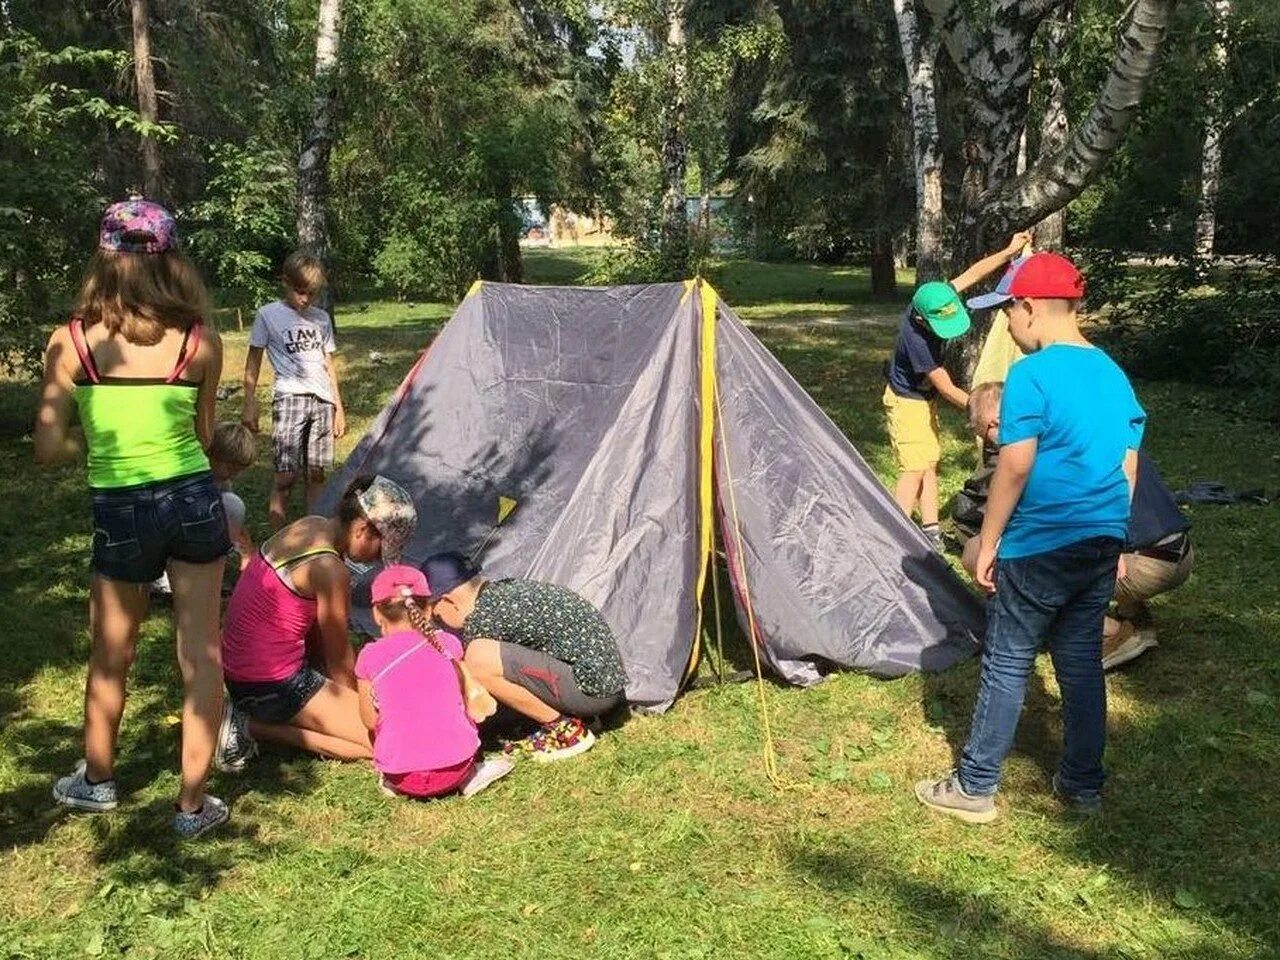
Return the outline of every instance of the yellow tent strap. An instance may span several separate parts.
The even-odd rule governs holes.
[[[714,455],[714,416],[716,307],[718,298],[713,288],[706,281],[698,280],[700,288],[701,335],[700,368],[699,482],[698,491],[699,571],[695,585],[697,612],[692,649],[684,679],[685,684],[692,679],[697,669],[701,652],[701,636],[704,614],[702,597],[714,549],[712,462]]]
[[[799,785],[785,782],[779,772],[760,654],[758,632],[747,579],[746,560],[738,517],[731,464],[728,452],[723,443],[723,417],[718,388],[718,384],[712,384],[716,418],[722,440],[720,447],[725,475],[726,486],[729,492],[730,513],[741,582],[741,593],[748,623],[749,639],[753,655],[763,737],[762,754],[766,774],[771,783],[779,790]]]

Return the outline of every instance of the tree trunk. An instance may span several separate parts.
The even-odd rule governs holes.
[[[668,61],[667,85],[661,150],[662,196],[660,228],[660,253],[664,272],[670,276],[683,276],[687,267],[689,244],[685,181],[687,160],[685,123],[687,90],[687,50],[685,32],[686,0],[666,0],[666,53]]]
[[[893,0],[897,28],[907,77],[911,120],[911,139],[916,191],[916,284],[942,276],[944,252],[943,169],[941,143],[938,127],[935,82],[936,60],[940,43],[937,29],[923,36],[913,0]]]
[[[1064,148],[1068,141],[1070,130],[1066,91],[1062,68],[1062,56],[1069,34],[1074,2],[1070,0],[1046,25],[1046,40],[1041,72],[1046,85],[1044,110],[1040,131],[1039,158],[1046,159]],[[1035,244],[1038,249],[1060,251],[1065,247],[1066,210],[1065,206],[1041,219],[1034,229]]]
[[[328,164],[334,136],[334,117],[337,97],[336,76],[340,36],[341,0],[320,0],[317,32],[312,123],[300,153],[298,165],[297,208],[296,227],[299,247],[324,259],[328,254],[325,210]]]
[[[1197,217],[1195,223],[1194,250],[1196,259],[1207,265],[1213,258],[1216,227],[1216,205],[1220,182],[1221,166],[1221,141],[1225,124],[1222,109],[1222,93],[1226,64],[1226,31],[1231,12],[1231,0],[1208,0],[1214,24],[1214,42],[1212,50],[1212,79],[1207,99],[1207,107],[1202,147],[1200,187]]]
[[[893,238],[892,234],[877,230],[872,237],[870,265],[872,296],[878,299],[891,300],[896,297],[896,282]]]
[[[150,49],[148,0],[131,0],[131,13],[134,69],[139,113],[143,120],[153,124],[158,122],[158,105],[152,58]],[[143,167],[143,192],[147,197],[158,198],[161,188],[161,164],[158,145],[154,137],[143,135],[140,144]]]

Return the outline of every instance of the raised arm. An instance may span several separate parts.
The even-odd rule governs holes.
[[[990,255],[972,265],[951,281],[952,287],[960,294],[1002,267],[1021,253],[1031,243],[1031,235],[1028,231],[1014,234],[1006,248]]]

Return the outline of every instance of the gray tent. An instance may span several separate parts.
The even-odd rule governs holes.
[[[519,508],[484,546],[485,575],[544,579],[574,589],[600,608],[620,640],[632,704],[660,709],[674,700],[696,657],[702,587],[714,554],[713,524],[719,524],[740,621],[770,667],[791,683],[811,683],[834,665],[892,678],[917,669],[942,670],[975,651],[982,624],[982,607],[899,509],[849,441],[705,282],[600,288],[535,287],[478,283],[412,370],[327,489],[320,509],[332,508],[345,485],[358,474],[383,473],[409,488],[420,512],[418,531],[406,551],[409,562],[448,548],[470,553],[491,533],[500,496],[515,499]],[[356,604],[356,622],[369,628],[368,610]]]

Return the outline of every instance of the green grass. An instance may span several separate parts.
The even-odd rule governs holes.
[[[762,772],[759,694],[754,684],[715,686],[686,694],[665,717],[636,717],[580,760],[546,768],[525,765],[481,798],[420,805],[387,802],[368,770],[271,750],[240,778],[214,776],[213,789],[234,803],[231,828],[200,843],[177,845],[167,831],[176,778],[178,688],[168,613],[159,610],[145,626],[121,742],[122,809],[107,817],[70,816],[51,809],[49,783],[78,757],[81,687],[87,648],[87,505],[81,471],[35,472],[26,430],[34,394],[30,384],[0,383],[0,584],[8,617],[0,669],[0,957],[548,958],[1210,958],[1280,956],[1280,791],[1280,650],[1280,521],[1275,507],[1203,507],[1193,510],[1199,566],[1191,582],[1157,607],[1162,646],[1110,679],[1110,777],[1106,818],[1086,823],[1063,818],[1045,789],[1060,739],[1060,710],[1048,663],[1040,664],[1001,796],[1002,820],[977,829],[927,815],[909,793],[914,779],[946,768],[967,727],[977,672],[972,661],[944,675],[880,682],[849,674],[807,691],[764,685],[785,787],[776,790]],[[894,305],[869,305],[859,271],[726,263],[715,279],[730,304],[741,297],[766,342],[885,477],[891,465],[879,413],[880,365],[891,343],[891,327],[797,322],[798,317],[849,316],[851,303],[893,317]],[[1176,384],[1138,384],[1152,418],[1149,445],[1171,484],[1212,477],[1238,487],[1280,486],[1280,438],[1260,421],[1218,418],[1209,395]],[[450,308],[436,304],[345,305],[338,318],[352,432],[339,451],[348,451]],[[957,417],[946,417],[945,486],[954,490],[971,451]],[[257,532],[265,527],[266,444],[243,485]],[[533,277],[572,282],[581,260],[542,253],[530,258]],[[228,380],[236,380],[246,337],[228,333]]]

